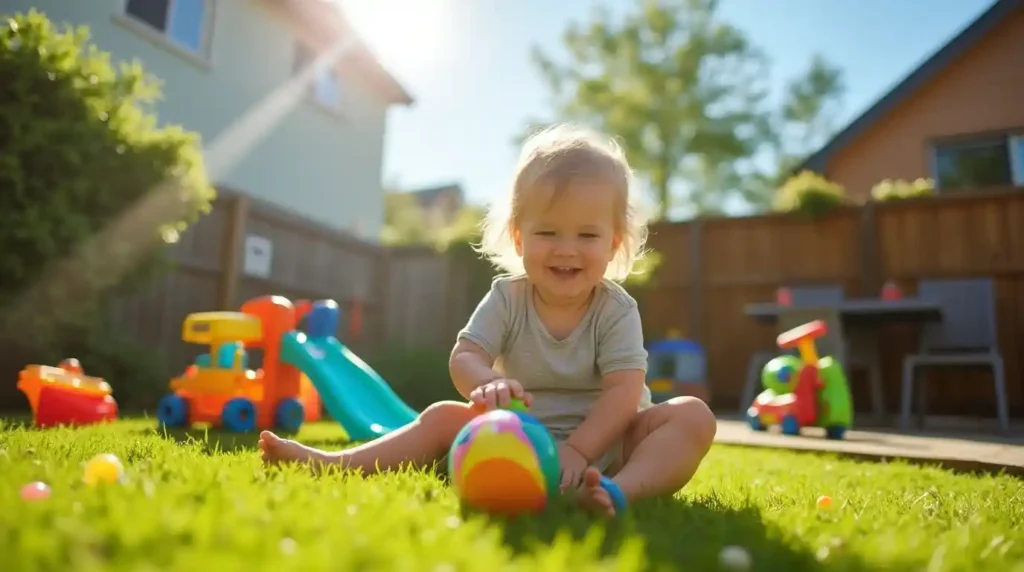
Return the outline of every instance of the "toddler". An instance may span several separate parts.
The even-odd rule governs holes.
[[[717,422],[703,401],[682,396],[654,406],[645,381],[647,362],[637,302],[615,281],[626,278],[642,251],[646,229],[630,198],[631,171],[618,146],[590,131],[559,125],[536,135],[525,143],[508,197],[492,206],[485,221],[481,251],[507,274],[497,278],[459,334],[449,362],[453,384],[469,402],[439,402],[425,409],[416,421],[379,439],[339,452],[324,452],[263,431],[259,443],[265,463],[296,462],[344,467],[365,473],[390,470],[405,464],[420,466],[442,461],[457,433],[474,415],[471,403],[493,408],[507,404],[512,397],[520,397],[556,438],[562,469],[562,489],[574,488],[582,506],[612,517],[617,507],[600,483],[602,474],[611,478],[628,503],[648,496],[673,494],[688,482],[712,444]]]

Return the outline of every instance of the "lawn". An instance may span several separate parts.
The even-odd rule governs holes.
[[[109,426],[69,430],[29,431],[9,422],[0,428],[0,551],[3,570],[247,570],[562,570],[719,569],[720,549],[733,544],[746,548],[756,570],[1024,570],[1024,484],[1014,477],[956,475],[938,469],[847,461],[828,456],[715,446],[694,481],[674,499],[635,505],[630,517],[603,526],[561,506],[543,517],[506,522],[461,512],[456,498],[441,478],[426,472],[409,472],[366,479],[331,476],[317,479],[297,470],[263,470],[254,447],[254,435],[207,435],[201,431],[164,436],[152,421],[132,420]],[[82,462],[104,451],[114,453],[125,463],[127,480],[124,484],[93,489],[82,484]],[[306,427],[299,438],[337,447],[341,433],[335,424],[323,423]],[[50,499],[30,502],[19,498],[20,486],[38,479],[53,487]],[[822,494],[834,498],[833,508],[821,512],[814,501]]]

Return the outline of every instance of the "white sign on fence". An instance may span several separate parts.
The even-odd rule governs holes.
[[[267,238],[255,235],[247,235],[245,240],[244,259],[244,274],[261,278],[268,278],[271,274],[273,251],[273,246],[271,241]]]

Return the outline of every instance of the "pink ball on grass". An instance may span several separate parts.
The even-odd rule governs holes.
[[[31,501],[42,500],[49,498],[51,494],[51,489],[46,483],[36,481],[36,482],[28,483],[21,488],[20,495],[23,500]]]

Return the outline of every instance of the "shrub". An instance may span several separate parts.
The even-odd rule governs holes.
[[[933,195],[935,191],[934,182],[931,178],[919,178],[912,182],[901,179],[892,180],[886,179],[880,182],[873,187],[871,193],[873,199],[877,201],[897,200]]]
[[[841,205],[848,201],[842,186],[827,179],[813,172],[805,170],[789,179],[777,190],[774,203],[774,210],[781,212],[796,212],[816,216]]]
[[[108,55],[90,44],[87,28],[58,28],[38,11],[7,17],[0,31],[0,222],[0,331],[18,336],[17,342],[45,354],[63,347],[85,347],[80,338],[97,333],[106,298],[141,284],[166,265],[166,245],[208,208],[215,194],[206,177],[198,135],[176,126],[159,127],[150,107],[160,98],[159,80],[146,74],[138,62],[113,66]],[[79,356],[86,368],[88,356]]]

